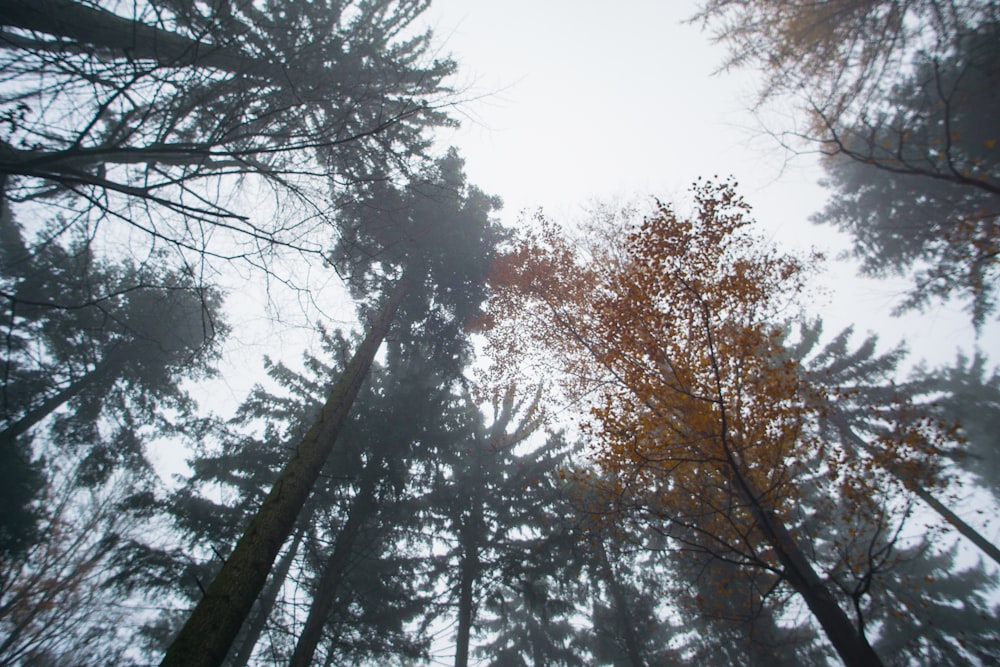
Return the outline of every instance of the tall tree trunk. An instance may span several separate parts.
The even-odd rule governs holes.
[[[488,532],[484,515],[484,503],[480,492],[487,492],[484,470],[485,465],[484,456],[487,452],[494,453],[514,448],[537,430],[541,422],[535,411],[542,396],[543,385],[539,384],[532,401],[524,412],[524,418],[511,433],[506,432],[514,416],[515,404],[515,385],[509,386],[499,406],[500,410],[487,433],[477,427],[474,439],[470,487],[478,493],[470,498],[469,513],[464,523],[457,519],[462,552],[459,577],[458,627],[456,633],[455,667],[467,667],[470,653],[471,632],[475,619],[475,585],[482,576],[483,568],[481,557],[485,536]],[[476,403],[467,390],[465,396],[467,405],[472,406]]]
[[[727,456],[737,484],[748,503],[766,540],[774,550],[783,569],[783,574],[793,588],[803,599],[847,667],[882,667],[882,662],[859,627],[852,622],[814,569],[781,519],[760,503],[761,496],[742,472],[727,446]]]
[[[475,583],[481,574],[478,522],[467,530],[463,530],[462,545],[463,551],[460,569],[458,619],[458,626],[456,636],[456,644],[455,667],[467,667],[469,657],[471,630],[474,618],[474,593]]]
[[[295,559],[300,544],[306,531],[306,527],[300,523],[300,528],[296,531],[292,542],[285,554],[279,562],[272,575],[270,584],[262,593],[256,613],[251,616],[244,636],[232,660],[228,663],[228,667],[246,667],[251,657],[273,609],[280,591]]]
[[[768,515],[766,531],[772,534],[770,542],[775,549],[784,570],[784,575],[795,590],[802,596],[811,612],[817,619],[846,666],[851,667],[882,667],[882,662],[864,635],[841,608],[832,594],[815,571],[784,524],[771,513],[766,511]]]
[[[456,635],[455,667],[467,667],[470,649],[471,630],[474,619],[474,597],[475,585],[482,573],[481,559],[482,538],[485,531],[481,493],[486,491],[483,470],[483,448],[496,448],[511,418],[513,393],[510,400],[505,402],[502,412],[495,421],[488,438],[477,426],[472,446],[470,480],[468,487],[474,491],[460,501],[468,501],[469,513],[458,527],[461,554],[459,577],[458,625]],[[467,405],[473,405],[471,397],[466,394]],[[459,507],[458,511],[459,522],[464,513]]]
[[[599,536],[597,546],[598,570],[599,576],[606,584],[611,595],[616,617],[626,645],[626,650],[633,667],[645,667],[645,662],[642,657],[639,642],[635,632],[635,624],[626,595],[613,570],[604,545],[603,538]]]
[[[751,480],[743,472],[743,466],[735,454],[730,441],[727,411],[720,371],[718,365],[714,366],[717,403],[719,410],[721,444],[727,466],[739,492],[743,496],[765,539],[772,547],[782,567],[783,575],[802,597],[847,667],[882,667],[883,663],[868,641],[860,624],[856,627],[839,605],[780,518],[761,502],[762,495]],[[714,356],[712,333],[709,327],[708,339],[711,352]]]
[[[351,504],[347,521],[338,533],[330,556],[316,585],[308,616],[289,663],[289,667],[310,667],[325,625],[336,600],[343,576],[347,568],[359,533],[376,511],[375,493],[379,482],[383,456],[377,455],[366,464],[361,485]]]
[[[549,624],[548,614],[544,600],[536,600],[534,593],[530,590],[532,582],[522,582],[523,589],[525,594],[525,605],[528,616],[527,621],[529,641],[534,665],[547,665],[547,644],[545,632]]]
[[[214,667],[221,664],[266,580],[274,560],[293,529],[297,519],[327,459],[380,346],[409,288],[409,280],[405,275],[399,281],[379,314],[371,324],[366,336],[331,393],[318,418],[284,468],[242,537],[164,656],[161,667]]]
[[[962,535],[971,541],[1000,566],[1000,549],[991,543],[981,534],[964,521],[931,494],[921,485],[894,466],[888,465],[884,468],[907,488],[927,504]],[[854,432],[843,415],[835,412],[832,420],[841,434],[849,440],[853,445],[862,449],[872,455],[878,454],[874,448]]]
[[[113,376],[125,361],[123,355],[112,352],[103,359],[90,371],[54,395],[42,402],[42,404],[31,410],[23,417],[0,432],[0,440],[6,440],[13,441],[44,419],[64,404],[98,382]]]

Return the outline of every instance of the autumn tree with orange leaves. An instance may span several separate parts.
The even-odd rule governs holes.
[[[498,261],[493,272],[491,309],[484,321],[495,382],[534,359],[536,372],[560,378],[568,399],[590,402],[590,416],[582,428],[592,436],[603,478],[617,480],[606,489],[630,515],[663,531],[686,549],[696,548],[741,567],[769,573],[772,588],[784,581],[804,601],[846,665],[882,665],[865,635],[864,619],[857,598],[851,616],[840,607],[829,582],[810,560],[815,540],[789,528],[804,488],[815,498],[817,489],[852,503],[856,522],[899,525],[892,502],[882,502],[887,475],[872,459],[861,459],[818,437],[814,424],[823,416],[822,386],[808,382],[784,344],[787,329],[779,325],[796,314],[797,302],[816,257],[801,259],[782,254],[754,239],[748,206],[730,183],[697,182],[694,187],[695,214],[683,217],[664,204],[638,228],[621,234],[608,233],[587,248],[569,241],[550,223],[525,238]],[[919,467],[933,448],[934,435],[910,421],[896,429],[892,440],[880,443],[884,456]],[[869,566],[885,566],[891,547]]]

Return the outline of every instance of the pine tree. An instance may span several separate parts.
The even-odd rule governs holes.
[[[461,160],[452,152],[427,173],[412,181],[409,191],[400,191],[385,183],[372,188],[371,197],[344,214],[355,221],[330,260],[351,274],[351,284],[359,297],[374,292],[387,294],[376,314],[362,308],[362,319],[369,322],[364,339],[329,396],[319,416],[295,450],[231,554],[165,656],[163,665],[216,665],[222,661],[264,583],[282,544],[286,541],[337,439],[380,346],[388,336],[399,346],[427,342],[440,372],[451,375],[464,365],[466,323],[478,310],[483,294],[482,282],[498,234],[488,215],[498,202],[465,183]]]
[[[426,130],[451,123],[443,110],[454,100],[444,80],[456,70],[453,60],[434,57],[430,33],[414,31],[415,22],[428,3],[422,0],[290,2],[262,6],[244,2],[220,6],[156,0],[110,9],[72,0],[4,0],[0,13],[4,36],[0,59],[12,92],[0,96],[5,133],[0,139],[0,187],[7,203],[31,201],[44,207],[53,196],[78,215],[78,225],[102,224],[143,234],[152,247],[162,242],[210,261],[246,259],[265,270],[275,250],[291,250],[316,261],[322,258],[325,242],[304,229],[329,236],[335,201],[348,189],[375,179],[394,179],[418,169],[430,142]],[[247,196],[263,181],[289,206],[269,221],[255,219],[229,190],[234,187]]]

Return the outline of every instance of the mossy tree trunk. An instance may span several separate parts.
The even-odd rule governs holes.
[[[383,341],[408,290],[409,280],[404,276],[399,281],[382,309],[370,326],[365,338],[332,391],[318,418],[284,468],[245,532],[166,653],[160,667],[214,667],[221,665],[264,584],[276,557],[293,530],[299,515],[330,453],[371,366],[377,351]]]

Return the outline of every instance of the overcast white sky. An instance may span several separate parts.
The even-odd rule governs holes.
[[[513,225],[520,211],[542,208],[555,220],[577,220],[594,199],[630,199],[647,202],[654,196],[684,205],[687,186],[699,176],[735,176],[769,237],[782,246],[801,249],[815,246],[835,257],[847,244],[832,230],[811,225],[807,218],[822,207],[825,197],[815,156],[791,156],[763,131],[751,109],[755,81],[748,71],[717,74],[726,52],[696,25],[685,23],[696,11],[695,1],[630,0],[614,3],[591,0],[505,0],[434,0],[426,17],[441,44],[461,64],[459,82],[484,98],[467,105],[461,131],[442,134],[441,141],[458,146],[466,159],[470,181],[505,200],[504,221]],[[815,302],[831,333],[853,322],[858,332],[877,331],[887,344],[906,336],[914,357],[943,362],[953,359],[956,345],[971,351],[975,343],[967,316],[954,308],[939,307],[924,317],[887,318],[904,284],[854,280],[851,267],[832,260],[822,282],[832,294]],[[769,127],[788,131],[795,126],[791,110],[770,109]],[[979,344],[984,351],[1000,352],[996,326],[984,332]]]

